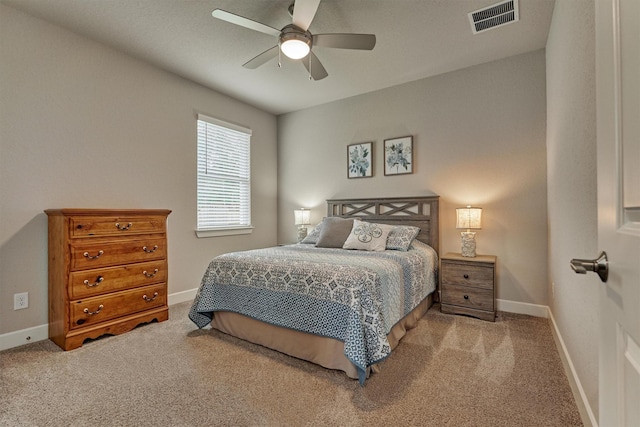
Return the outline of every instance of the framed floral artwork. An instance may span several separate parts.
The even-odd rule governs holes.
[[[413,173],[413,141],[412,136],[407,136],[384,140],[384,175],[392,175],[409,174]]]
[[[348,156],[347,154],[348,170],[348,178],[356,178],[373,177],[373,142],[367,142],[363,143],[352,144],[347,146]]]

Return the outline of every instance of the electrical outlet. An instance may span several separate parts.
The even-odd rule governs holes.
[[[26,292],[22,293],[14,294],[14,310],[16,310],[28,308],[28,292]]]

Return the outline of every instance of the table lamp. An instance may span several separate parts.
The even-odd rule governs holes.
[[[295,223],[298,227],[298,242],[301,242],[307,235],[307,225],[310,225],[310,210],[301,208],[294,210]]]
[[[476,242],[475,237],[476,233],[470,230],[474,229],[476,230],[481,229],[481,220],[482,208],[472,207],[469,205],[463,208],[456,208],[457,219],[456,226],[457,229],[466,229],[466,231],[461,232],[461,239],[462,243],[461,250],[461,255],[465,257],[476,257]]]

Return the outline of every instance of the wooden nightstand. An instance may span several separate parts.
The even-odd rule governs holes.
[[[441,311],[445,313],[462,314],[476,317],[484,320],[495,321],[496,312],[495,289],[495,274],[496,256],[488,255],[479,255],[475,257],[464,257],[457,253],[448,253],[441,257],[440,276],[441,304]]]

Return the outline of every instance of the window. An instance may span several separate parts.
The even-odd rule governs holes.
[[[197,237],[250,233],[252,229],[250,207],[250,146],[251,130],[202,115],[198,115],[197,128]]]

